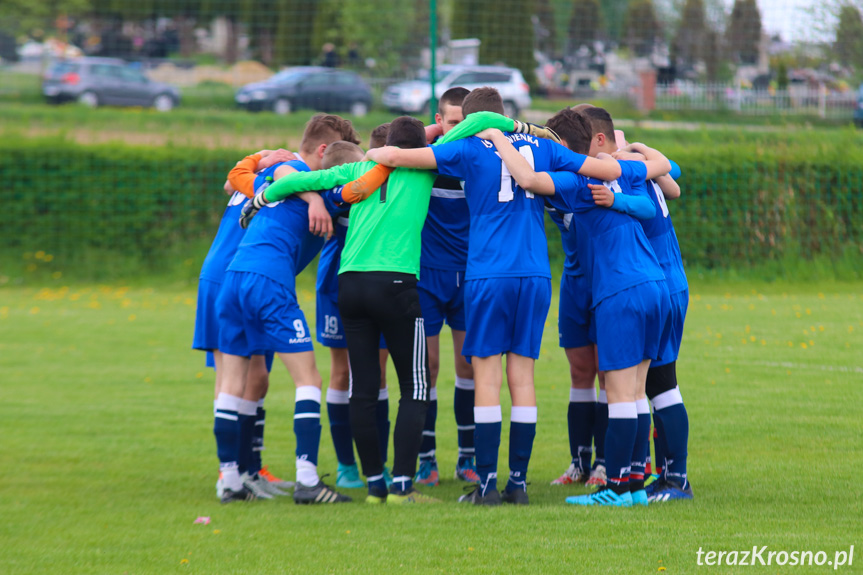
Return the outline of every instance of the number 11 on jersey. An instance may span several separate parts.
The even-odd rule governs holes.
[[[498,194],[498,202],[503,203],[513,201],[515,188],[518,187],[505,163],[501,159],[501,185]],[[530,146],[523,146],[518,148],[519,153],[525,158],[532,169],[535,169],[535,163],[533,151]],[[534,199],[534,193],[525,190],[525,197],[529,199]],[[500,158],[499,152],[494,153]]]

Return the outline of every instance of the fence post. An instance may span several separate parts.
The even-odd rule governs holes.
[[[819,98],[818,102],[819,112],[819,117],[823,119],[826,118],[826,109],[827,89],[825,84],[819,82],[818,92],[819,90]]]
[[[430,80],[431,96],[429,104],[430,123],[435,123],[435,116],[438,106],[435,89],[436,83],[436,68],[437,46],[437,0],[430,0],[430,17],[429,24],[431,61],[430,66]]]
[[[651,111],[655,109],[656,95],[656,89],[657,73],[655,69],[651,68],[643,70],[639,73],[640,81],[640,87],[638,101],[640,111],[645,112]]]

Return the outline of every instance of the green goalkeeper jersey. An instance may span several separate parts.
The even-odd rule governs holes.
[[[345,246],[341,258],[339,273],[350,272],[387,271],[413,274],[419,278],[421,244],[421,234],[428,208],[432,185],[436,177],[434,171],[399,168],[390,174],[385,184],[364,200],[352,206]],[[323,190],[346,184],[360,177],[377,164],[373,162],[357,162],[334,167],[327,170],[293,173],[280,179],[266,189],[266,198],[270,201],[278,201],[293,193]]]

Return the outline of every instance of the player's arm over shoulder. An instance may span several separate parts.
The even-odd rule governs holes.
[[[340,165],[329,169],[310,172],[298,172],[288,173],[281,177],[265,190],[265,197],[268,202],[278,201],[292,194],[302,192],[323,190],[347,183],[375,165],[369,162],[360,162]],[[283,168],[280,167],[277,172]]]
[[[542,195],[553,195],[555,190],[554,183],[546,172],[538,172],[528,163],[527,159],[518,152],[506,136],[499,129],[488,129],[476,135],[480,138],[490,140],[494,145],[501,159],[507,167],[516,183],[525,190]]]
[[[393,146],[385,146],[369,150],[366,154],[365,159],[390,167],[401,167],[421,169],[433,169],[437,168],[437,163],[434,152],[428,147],[420,148],[404,149]]]

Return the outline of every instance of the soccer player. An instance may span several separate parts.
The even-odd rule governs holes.
[[[339,272],[339,306],[346,334],[353,380],[350,402],[351,425],[357,450],[368,485],[367,502],[395,504],[432,502],[437,501],[418,492],[412,484],[428,402],[428,366],[424,325],[416,287],[419,272],[421,230],[427,211],[434,173],[414,170],[395,170],[384,183],[368,186],[366,199],[354,205]],[[388,493],[384,479],[376,416],[380,375],[378,343],[382,332],[398,375],[401,394],[394,436],[393,482]],[[386,177],[389,170],[365,163],[349,164],[314,174],[298,174],[278,182],[252,201],[252,209],[302,190],[325,189],[357,179],[372,168]],[[387,145],[408,148],[427,146],[422,123],[410,117],[400,117],[391,122]]]
[[[659,480],[647,486],[648,499],[653,503],[679,499],[693,499],[692,490],[687,478],[687,450],[689,426],[688,417],[679,388],[676,375],[676,361],[679,354],[685,317],[688,305],[688,284],[683,266],[679,245],[666,201],[680,196],[680,188],[673,178],[674,168],[672,173],[648,182],[648,194],[656,206],[656,216],[640,222],[664,272],[671,297],[671,326],[661,344],[661,359],[651,363],[646,379],[646,394],[652,406],[654,422],[655,470],[660,476]],[[644,157],[639,154],[633,154],[626,149],[614,155],[620,159],[639,159]]]
[[[452,331],[455,364],[454,407],[458,441],[458,456],[455,472],[455,478],[474,483],[479,481],[474,462],[474,379],[472,366],[461,353],[465,335],[464,283],[468,249],[469,215],[462,184],[457,180],[439,175],[434,184],[422,236],[420,281],[418,287],[426,332],[429,358],[430,404],[426,417],[420,454],[420,465],[415,481],[420,484],[433,486],[440,482],[436,454],[437,381],[440,368],[440,332],[445,321]],[[469,90],[456,86],[447,90],[441,97],[435,119],[441,135],[446,134],[463,120],[462,103]]]
[[[630,470],[634,462],[644,461],[646,454],[640,453],[640,446],[648,442],[637,401],[645,401],[643,387],[650,360],[658,357],[659,343],[668,315],[667,289],[662,271],[640,225],[629,215],[607,209],[597,203],[596,196],[603,186],[589,183],[586,179],[573,172],[537,173],[501,134],[491,131],[489,135],[517,182],[525,188],[543,194],[549,194],[577,219],[578,253],[586,255],[584,265],[592,287],[599,369],[604,371],[609,402],[609,425],[606,439],[607,487],[593,494],[567,498],[567,502],[582,505],[632,506],[634,492],[638,503],[648,504],[642,481],[630,483]],[[637,182],[669,172],[670,165],[663,155],[642,145],[639,149],[648,158],[648,162],[621,162],[621,177],[608,183],[618,197],[624,185],[634,194],[638,194]],[[631,202],[633,213],[643,216],[654,207],[645,194]],[[583,145],[588,139],[574,145]]]
[[[222,502],[249,498],[249,493],[238,479],[234,456],[241,432],[236,424],[237,412],[246,387],[249,356],[262,351],[275,351],[289,371],[296,386],[294,429],[297,440],[297,481],[293,496],[296,503],[331,503],[351,500],[334,491],[321,481],[317,473],[317,458],[320,436],[321,379],[316,367],[308,326],[296,300],[294,277],[310,259],[307,238],[310,226],[315,227],[309,215],[313,208],[323,210],[326,217],[317,231],[326,234],[331,222],[321,197],[316,193],[269,206],[247,231],[231,263],[217,301],[220,324],[219,347],[223,353],[225,391],[217,399],[216,433],[225,489]],[[324,152],[329,144],[342,139],[358,140],[350,123],[337,116],[316,115],[307,124],[301,145],[301,159],[272,167],[255,176],[256,189],[260,190],[292,172],[320,169]],[[260,159],[254,155],[247,158],[231,171],[229,178],[233,186],[240,189],[248,185]]]
[[[230,197],[215,238],[203,263],[199,278],[195,331],[192,348],[207,351],[207,366],[215,369],[215,383],[214,398],[218,398],[222,388],[221,353],[218,349],[218,324],[215,302],[228,265],[235,253],[245,231],[236,223],[246,196],[236,191],[226,180],[224,188]],[[269,370],[272,364],[273,353],[252,356],[249,369],[249,388],[261,396],[253,403],[244,397],[241,406],[240,425],[248,432],[250,424],[254,429],[251,439],[241,446],[238,464],[243,482],[256,496],[263,498],[287,494],[279,488],[293,487],[292,483],[283,481],[267,473],[261,465],[261,452],[263,448],[264,415],[263,400],[269,381]],[[293,154],[284,150],[260,150],[259,154],[266,166],[293,159]],[[216,485],[217,495],[221,498],[223,491],[223,482],[221,476]],[[262,470],[271,480],[259,475]]]
[[[470,214],[470,228],[465,286],[466,332],[462,353],[471,358],[475,375],[475,440],[476,464],[480,482],[470,494],[461,497],[460,501],[482,505],[497,505],[502,502],[527,505],[526,476],[536,428],[537,412],[533,378],[534,360],[538,359],[543,327],[550,303],[550,271],[543,217],[543,201],[514,183],[492,144],[474,137],[418,150],[400,150],[390,147],[370,151],[367,157],[387,165],[437,169],[440,174],[463,180]],[[513,144],[540,169],[570,170],[613,180],[621,171],[614,159],[598,160],[575,154],[564,147],[528,134],[512,134]],[[497,463],[501,429],[500,391],[503,377],[502,356],[507,358],[506,371],[512,402],[509,454],[510,474],[502,496],[497,490]],[[494,112],[502,116],[503,104],[499,93],[492,88],[478,88],[465,97],[462,107],[466,120],[474,112]]]
[[[318,342],[330,349],[331,361],[330,380],[326,396],[327,410],[332,438],[338,462],[336,486],[346,488],[360,488],[365,486],[360,477],[354,454],[353,438],[351,433],[349,409],[350,375],[347,346],[341,316],[338,309],[338,272],[349,223],[348,207],[333,207],[331,212],[334,216],[334,235],[324,244],[319,259],[316,286],[316,318]],[[382,458],[386,465],[390,429],[388,393],[386,382],[386,366],[388,353],[381,339],[380,361],[381,365],[381,384],[377,407],[378,428],[380,436]],[[323,169],[346,163],[362,160],[362,156],[349,158],[345,154],[355,155],[357,147],[346,142],[337,142],[328,148],[323,157]],[[389,123],[378,126],[371,132],[370,148],[385,146]],[[384,473],[386,484],[391,484],[392,476],[385,464]],[[344,151],[337,159],[332,152]]]

